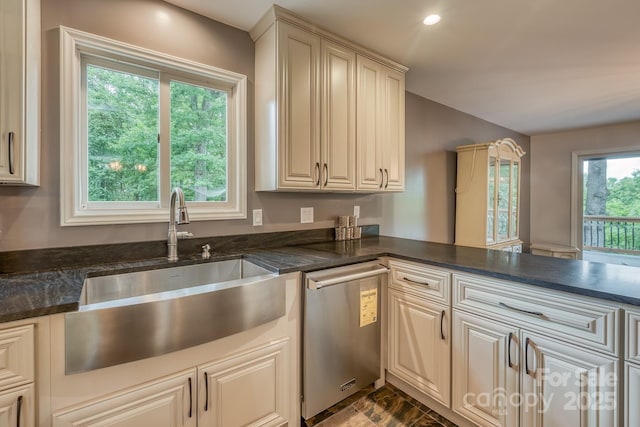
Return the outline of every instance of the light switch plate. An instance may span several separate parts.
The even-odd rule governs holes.
[[[253,212],[253,226],[263,226],[262,210],[263,209],[254,209]]]
[[[312,207],[305,207],[300,209],[300,223],[313,223],[314,221],[314,208]]]
[[[361,217],[360,216],[360,206],[358,205],[354,205],[353,215],[357,218]]]

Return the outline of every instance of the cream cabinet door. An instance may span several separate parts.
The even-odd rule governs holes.
[[[20,160],[22,156],[22,151],[20,142],[23,138],[22,122],[23,99],[21,91],[24,86],[23,61],[24,57],[23,52],[25,30],[23,10],[24,0],[3,0],[0,4],[0,19],[2,23],[0,27],[0,134],[0,181],[11,181],[18,180],[22,173],[22,166]]]
[[[362,56],[357,56],[357,76],[358,80],[357,95],[357,189],[371,191],[403,191],[405,178],[405,79],[404,74]]]
[[[390,288],[389,293],[389,356],[388,368],[389,372],[446,406],[450,404],[450,358],[451,354],[450,341],[450,309],[446,306],[432,303]]]
[[[384,67],[383,71],[384,105],[384,112],[382,121],[383,131],[382,147],[384,178],[383,191],[404,191],[405,183],[405,78],[403,74]]]
[[[509,397],[516,395],[519,389],[518,354],[518,329],[474,315],[454,310],[453,316],[452,401],[452,409],[479,426],[494,426],[513,427],[518,426],[518,408]]]
[[[0,427],[11,427],[15,426],[24,427],[31,427],[35,426],[34,395],[34,387],[32,383],[28,385],[14,388],[0,392]]]
[[[138,427],[144,426],[165,427],[196,427],[197,420],[195,370],[189,370],[154,382],[134,387],[101,399],[58,411],[53,414],[53,427],[92,426]]]
[[[0,184],[21,184],[39,185],[39,128],[40,38],[40,0],[1,0],[0,5]]]
[[[617,390],[619,375],[618,369],[619,363],[617,358],[604,355],[539,335],[523,332],[521,340],[525,356],[522,369],[522,386],[521,427],[585,427],[589,426],[613,427],[618,425]]]
[[[625,427],[633,427],[640,426],[640,405],[637,403],[640,402],[640,366],[625,363],[625,408],[624,423]]]
[[[198,369],[199,387],[199,427],[281,426],[287,423],[290,397],[288,386],[288,352],[289,340],[285,339],[263,347],[202,366]]]
[[[357,77],[358,81],[357,92],[357,190],[379,191],[383,189],[384,181],[384,172],[382,164],[382,152],[381,145],[383,136],[380,122],[383,108],[382,90],[382,66],[378,63],[362,56],[357,56]]]
[[[278,51],[279,105],[278,117],[279,141],[278,153],[279,159],[279,187],[292,189],[319,188],[320,182],[320,38],[313,34],[283,22],[278,22]]]
[[[322,71],[323,75],[321,130],[322,141],[321,148],[321,187],[333,190],[355,190],[356,142],[356,89],[355,85],[356,61],[356,56],[354,51],[323,39],[321,45]]]

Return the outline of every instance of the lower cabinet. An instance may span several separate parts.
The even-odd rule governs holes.
[[[288,339],[283,339],[254,349],[143,384],[88,402],[58,411],[53,416],[53,427],[94,426],[141,427],[145,426],[162,427],[181,427],[210,426],[231,427],[250,426],[280,426],[286,424],[290,397],[288,385]]]
[[[566,342],[522,331],[521,338],[524,351],[523,365],[520,370],[522,379],[521,396],[521,426],[529,427],[538,426],[567,426],[584,427],[588,426],[613,427],[618,425],[617,390],[619,375],[619,359],[571,345]]]
[[[453,311],[452,408],[456,412],[480,426],[497,426],[514,427],[518,425],[518,408],[510,401],[509,397],[519,392],[518,339],[518,330],[514,327],[460,311]]]
[[[34,390],[35,374],[35,324],[26,324],[0,329],[0,427],[30,427],[35,426],[35,394]]]
[[[281,341],[244,354],[232,357],[199,367],[197,376],[201,379],[198,392],[203,396],[199,399],[198,426],[217,427],[264,426],[280,426],[286,424],[289,410],[288,375],[288,341]]]
[[[640,402],[640,366],[635,365],[625,362],[625,427],[633,427],[640,426],[640,405],[637,404]]]
[[[640,426],[640,405],[637,404],[640,402],[640,310],[636,307],[626,307],[625,314],[625,331],[626,335],[625,340],[625,366],[624,370],[625,390],[625,398],[624,423],[625,427],[635,427]]]
[[[613,427],[618,425],[617,388],[619,362],[617,358],[575,346],[563,340],[550,338],[469,313],[453,310],[453,389],[452,410],[481,426],[572,427],[598,426],[603,427]]]
[[[0,392],[0,426],[5,427],[13,426],[24,427],[35,427],[34,388],[33,384],[29,384],[24,386],[14,388]]]
[[[444,305],[431,302],[390,288],[389,293],[389,350],[388,371],[432,398],[447,406],[450,402],[450,308]]]

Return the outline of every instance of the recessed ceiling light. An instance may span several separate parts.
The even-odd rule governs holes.
[[[441,20],[441,17],[439,15],[435,14],[431,14],[424,19],[423,23],[428,26],[436,24]]]

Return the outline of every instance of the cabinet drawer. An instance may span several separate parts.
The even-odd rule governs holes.
[[[450,281],[451,275],[448,271],[420,264],[394,260],[390,260],[389,265],[391,272],[391,276],[390,287],[401,290],[427,299],[445,304],[449,304],[450,300]]]
[[[625,358],[630,361],[640,363],[640,312],[626,311],[626,351]]]
[[[453,299],[454,307],[484,315],[492,315],[492,317],[510,319],[529,328],[554,337],[560,334],[568,337],[573,342],[595,349],[613,354],[618,354],[619,309],[617,305],[557,291],[539,288],[534,286],[465,274],[453,274]]]
[[[9,387],[34,381],[34,325],[27,325],[0,330],[0,390],[5,389]]]

